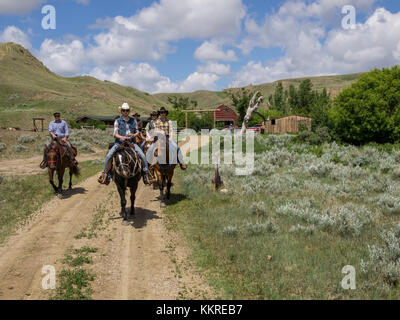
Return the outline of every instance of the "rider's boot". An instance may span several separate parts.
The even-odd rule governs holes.
[[[109,161],[109,163],[107,165],[106,170],[102,172],[101,176],[98,179],[98,183],[107,185],[110,183],[111,177],[109,173],[111,168],[111,161]]]
[[[142,178],[145,185],[150,185],[151,183],[150,184],[150,179],[149,172],[147,171],[142,171]]]
[[[41,170],[42,169],[44,169],[48,166],[47,159],[47,149],[45,146],[44,150],[43,159],[40,165]]]
[[[187,164],[186,166],[183,162],[182,164],[181,161],[180,162],[178,158],[178,162],[180,166],[180,167],[182,170],[186,170],[187,168]]]

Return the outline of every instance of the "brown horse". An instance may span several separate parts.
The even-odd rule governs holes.
[[[157,143],[154,152],[154,156],[158,156],[159,152],[163,157],[162,158],[166,159],[165,164],[161,164],[157,161],[155,164],[150,166],[149,170],[151,175],[156,177],[156,182],[160,190],[160,194],[161,206],[166,206],[165,199],[170,199],[170,192],[172,185],[172,180],[177,163],[170,161],[171,158],[169,144],[169,138],[167,135],[166,139],[165,144],[159,140],[153,143]],[[146,142],[145,147],[145,151],[146,153],[152,142]],[[164,189],[166,186],[166,197],[164,194]]]
[[[49,178],[50,183],[54,189],[55,193],[60,195],[62,193],[63,179],[64,174],[66,168],[69,168],[69,173],[70,177],[69,184],[69,189],[73,188],[72,187],[72,175],[78,176],[80,174],[79,169],[70,159],[67,154],[67,150],[66,148],[59,138],[53,140],[51,144],[47,153],[48,170]],[[57,173],[59,184],[57,188],[53,179],[55,170]],[[71,145],[73,151],[75,156],[77,155],[77,149]]]

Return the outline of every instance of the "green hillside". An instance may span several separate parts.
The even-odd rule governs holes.
[[[236,93],[242,89],[240,88],[230,88],[219,92],[209,91],[198,91],[191,93],[173,94],[165,93],[155,94],[154,96],[165,103],[168,103],[168,96],[181,96],[198,102],[198,108],[212,108],[220,106],[221,104],[230,105],[231,103],[231,94]],[[326,88],[333,98],[340,93],[340,91],[354,83],[355,83],[361,74],[353,74],[333,76],[310,77],[304,78],[280,80],[282,83],[285,90],[292,84],[297,87],[303,79],[309,79],[313,82],[314,89],[319,90]],[[266,97],[274,93],[275,88],[278,81],[271,83],[266,83],[258,85],[245,87],[252,91],[259,91]]]
[[[148,115],[154,106],[160,107],[163,103],[153,96],[130,87],[123,86],[107,81],[101,81],[89,76],[66,78],[56,75],[50,71],[26,49],[19,45],[11,43],[1,43],[0,48],[0,127],[16,126],[25,129],[32,129],[32,117],[44,117],[46,121],[52,119],[52,113],[56,110],[61,110],[65,119],[74,119],[82,115],[114,115],[117,110],[117,106],[126,101],[138,111]]]
[[[222,104],[231,105],[231,93],[236,92],[241,88],[226,89],[218,92],[208,91],[200,91],[178,94],[166,93],[151,95],[133,88],[119,85],[108,81],[101,81],[89,76],[67,78],[59,76],[49,70],[27,50],[19,45],[11,43],[0,43],[0,127],[18,127],[28,130],[32,128],[32,117],[43,117],[47,122],[52,119],[52,113],[56,110],[62,111],[64,119],[75,119],[84,115],[96,115],[105,116],[114,115],[118,106],[125,101],[134,106],[136,110],[146,116],[152,110],[161,106],[171,107],[168,101],[168,96],[182,96],[198,102],[198,107],[203,109],[214,108]],[[326,87],[332,96],[336,96],[341,90],[355,82],[361,74],[350,74],[337,76],[311,77],[315,89],[321,89]],[[276,82],[247,87],[252,90],[259,90],[266,97],[273,93]],[[285,89],[291,84],[298,85],[303,79],[282,80]]]

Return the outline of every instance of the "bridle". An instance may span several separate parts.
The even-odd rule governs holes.
[[[141,167],[141,163],[139,160],[138,156],[134,157],[124,148],[117,151],[118,152],[123,152],[126,156],[128,160],[124,162],[121,154],[116,154],[113,158],[114,167],[116,172],[119,176],[124,177],[121,171],[121,167],[129,174],[125,177],[127,178],[131,178],[135,176],[139,173],[140,173],[142,169]],[[116,161],[116,157],[118,157],[119,161],[119,165],[117,165]],[[131,170],[130,164],[133,163],[133,170]]]

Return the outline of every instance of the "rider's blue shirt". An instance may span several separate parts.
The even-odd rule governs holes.
[[[49,133],[51,132],[55,134],[56,136],[60,138],[64,138],[66,135],[68,138],[69,134],[69,131],[67,123],[63,120],[59,121],[61,122],[57,122],[54,120],[50,122],[49,127]]]

